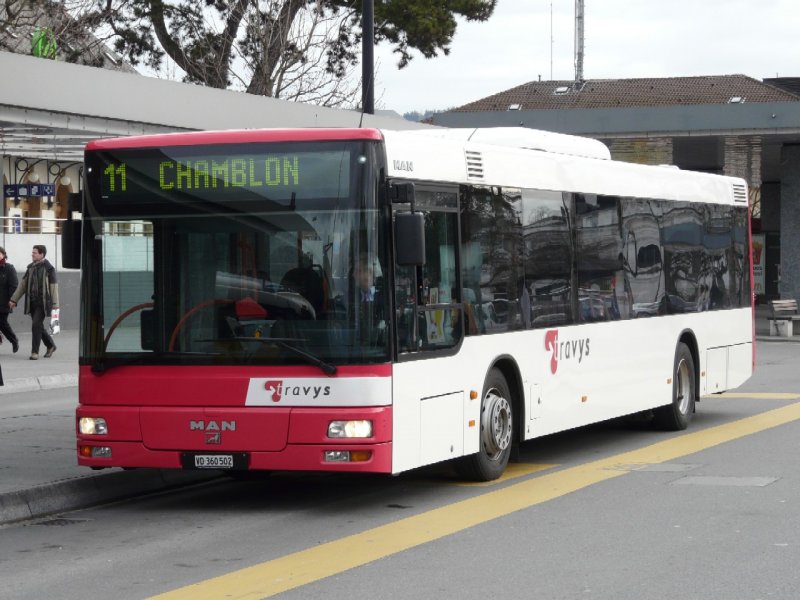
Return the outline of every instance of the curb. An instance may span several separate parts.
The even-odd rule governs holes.
[[[78,385],[78,375],[70,373],[61,374],[9,379],[5,381],[3,386],[0,386],[0,395],[6,394],[45,390],[68,387],[73,387]]]
[[[118,471],[101,475],[92,475],[59,481],[23,490],[0,494],[0,526],[26,520],[40,518],[59,513],[162,491],[179,487],[208,482],[223,477],[217,472],[191,472],[167,470],[143,469],[144,470]]]

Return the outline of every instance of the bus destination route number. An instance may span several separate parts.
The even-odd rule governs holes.
[[[157,184],[161,191],[217,190],[232,188],[241,188],[254,189],[268,187],[277,187],[288,188],[299,185],[301,164],[299,155],[212,159],[139,161],[132,170],[126,162],[109,163],[103,171],[103,188],[106,193],[119,194],[129,192],[129,175],[136,172]]]

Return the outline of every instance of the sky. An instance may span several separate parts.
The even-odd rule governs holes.
[[[756,78],[800,76],[800,0],[585,0],[584,39],[584,79],[605,79],[743,74]],[[573,80],[574,76],[574,0],[498,0],[493,16],[486,23],[460,21],[448,55],[428,60],[417,54],[409,66],[400,71],[388,45],[376,47],[376,107],[401,112],[450,109],[537,79]]]

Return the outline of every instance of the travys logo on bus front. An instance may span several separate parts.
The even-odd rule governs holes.
[[[590,353],[590,338],[570,338],[559,340],[559,330],[548,330],[545,335],[545,350],[551,352],[550,363],[550,369],[553,374],[557,372],[559,361],[575,361],[580,364]]]
[[[391,378],[387,376],[339,376],[331,378],[332,377],[252,377],[249,381],[245,402],[246,406],[266,406],[279,407],[302,406],[351,406],[386,405],[391,404]]]
[[[329,396],[331,391],[331,385],[284,385],[284,380],[267,380],[264,385],[265,390],[269,393],[272,401],[278,403],[285,395],[315,400],[321,396]]]

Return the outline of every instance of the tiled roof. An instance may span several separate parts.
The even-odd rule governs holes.
[[[764,83],[768,84],[800,96],[800,77],[782,77],[778,78],[765,78]]]
[[[522,110],[619,108],[717,104],[727,104],[734,98],[739,98],[748,103],[781,102],[800,102],[800,96],[744,75],[726,75],[665,78],[586,80],[582,86],[576,86],[574,81],[533,81],[453,109],[447,112],[468,112]]]

